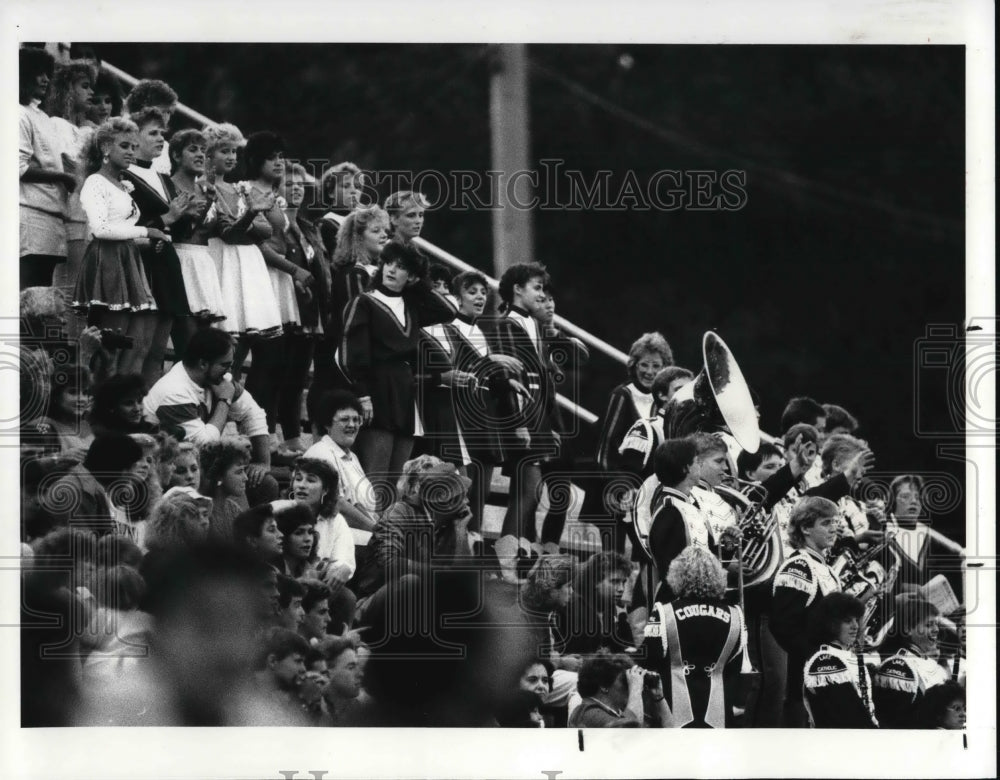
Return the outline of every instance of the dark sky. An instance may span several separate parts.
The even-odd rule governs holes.
[[[681,365],[698,369],[701,334],[712,327],[727,341],[762,400],[763,428],[776,434],[783,403],[794,394],[842,404],[859,418],[885,478],[911,471],[965,478],[961,464],[937,456],[938,439],[917,433],[955,430],[954,411],[942,371],[921,365],[922,340],[933,323],[961,329],[964,316],[964,48],[934,46],[539,46],[529,46],[532,159],[556,159],[588,181],[605,169],[615,191],[630,173],[644,186],[659,171],[745,171],[745,202],[739,210],[541,209],[535,213],[536,257],[547,264],[556,282],[559,312],[623,350],[645,330],[663,331]],[[352,159],[369,170],[484,171],[489,168],[489,50],[483,45],[97,45],[99,55],[138,76],[165,78],[193,108],[251,131],[268,128],[284,134],[293,158]],[[484,270],[492,271],[490,212],[446,207],[428,215],[424,236]],[[599,413],[623,371],[610,360],[595,355],[580,381],[581,403]],[[960,493],[936,507],[943,525],[957,531],[965,517]],[[593,435],[581,432],[580,452],[588,451]]]

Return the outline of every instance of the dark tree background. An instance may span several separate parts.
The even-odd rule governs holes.
[[[701,333],[714,327],[726,340],[762,401],[762,428],[775,433],[785,400],[796,394],[841,404],[857,415],[882,473],[943,473],[964,481],[964,464],[938,456],[938,439],[916,436],[916,429],[955,432],[961,399],[950,399],[944,377],[919,368],[917,350],[929,324],[949,324],[961,335],[964,311],[964,48],[913,46],[695,46],[539,45],[529,47],[532,159],[559,159],[589,179],[600,169],[612,170],[613,193],[631,170],[643,184],[659,169],[746,171],[747,204],[739,211],[542,209],[535,214],[536,257],[547,264],[557,284],[558,312],[624,350],[641,332],[657,329],[667,335],[679,364],[699,369]],[[173,85],[185,103],[215,119],[235,122],[246,132],[271,128],[287,137],[291,158],[354,161],[368,170],[488,170],[490,166],[489,96],[490,48],[483,45],[99,44],[98,55],[137,76],[161,78]],[[424,237],[492,274],[491,213],[443,208],[428,215]],[[580,379],[579,399],[598,414],[624,370],[597,354]],[[935,506],[942,530],[964,535],[964,500],[958,490]],[[583,430],[577,442],[583,453],[592,447],[593,431]]]

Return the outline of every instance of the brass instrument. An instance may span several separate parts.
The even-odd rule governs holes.
[[[885,639],[894,622],[890,604],[886,603],[886,597],[891,593],[901,566],[899,555],[891,548],[895,534],[886,531],[883,540],[860,555],[856,555],[849,549],[845,549],[831,565],[831,569],[837,574],[844,592],[858,597],[870,588],[873,592],[864,602],[864,612],[861,623],[866,647],[878,647]],[[889,558],[887,567],[880,559],[886,550]]]
[[[713,432],[726,429],[743,449],[749,452],[756,452],[762,439],[749,387],[738,364],[725,342],[710,330],[703,335],[703,368],[695,379],[676,392],[664,411],[664,432],[667,437],[681,437],[696,432]],[[766,583],[776,571],[782,560],[782,547],[777,520],[762,509],[767,492],[760,486],[740,480],[734,475],[730,479],[736,487],[718,486],[715,491],[732,509],[743,540],[740,550],[746,569],[746,587]]]
[[[715,488],[716,493],[732,507],[737,516],[737,524],[741,537],[742,575],[745,579],[745,588],[768,583],[776,572],[783,558],[783,553],[777,517],[763,506],[768,492],[759,484],[734,477],[729,480],[738,487],[723,484]]]
[[[752,453],[757,451],[761,439],[757,417],[749,387],[729,348],[716,333],[709,331],[703,335],[703,367],[695,379],[677,391],[664,411],[664,433],[669,438],[678,438],[697,432],[712,432],[727,428],[743,449]]]

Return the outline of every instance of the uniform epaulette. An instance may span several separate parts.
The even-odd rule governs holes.
[[[806,665],[804,682],[806,689],[853,682],[850,670],[845,661],[832,653],[820,651],[809,660]]]
[[[779,587],[786,587],[812,594],[815,589],[815,584],[812,569],[807,561],[799,559],[788,559],[775,576],[774,585],[775,590]]]
[[[882,663],[874,677],[873,684],[878,687],[914,694],[919,690],[919,680],[917,674],[904,655],[898,653],[888,658]]]

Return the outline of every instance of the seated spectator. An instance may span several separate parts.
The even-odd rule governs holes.
[[[805,663],[803,693],[811,727],[817,728],[843,728],[864,729],[877,728],[879,724],[875,715],[872,680],[861,656],[856,649],[864,607],[858,599],[843,593],[835,592],[823,597],[811,612],[808,629],[815,652]]]
[[[517,688],[504,698],[497,712],[497,721],[500,726],[506,728],[542,728],[551,727],[551,723],[542,713],[542,705],[552,692],[552,667],[549,662],[532,659],[523,670],[518,679]]]
[[[317,576],[333,589],[344,584],[352,578],[356,569],[355,539],[345,520],[336,510],[339,482],[337,473],[326,461],[302,457],[296,462],[292,474],[290,497],[308,507],[315,518],[316,545],[313,551]],[[370,539],[370,534],[358,530],[357,534],[366,534]]]
[[[310,508],[301,503],[295,502],[295,505],[277,516],[278,527],[283,537],[283,547],[281,557],[276,563],[279,572],[298,579],[303,577],[316,578],[315,559],[316,534],[314,530],[315,518]]]
[[[922,702],[915,712],[913,721],[916,728],[925,729],[937,729],[964,730],[966,726],[966,691],[964,687],[954,682],[947,682],[927,690]]]
[[[279,599],[279,607],[278,622],[281,627],[298,632],[305,617],[305,611],[302,604],[303,599],[307,591],[305,586],[298,581],[288,576],[279,574],[277,580]]]
[[[264,670],[256,675],[262,692],[282,709],[299,714],[304,709],[299,693],[306,676],[305,657],[309,650],[308,644],[299,634],[282,628],[272,628],[264,641]]]
[[[97,597],[97,608],[92,616],[85,639],[90,651],[83,664],[83,681],[85,693],[110,685],[126,683],[148,656],[153,638],[153,626],[151,616],[140,609],[145,589],[145,582],[139,572],[130,566],[116,565],[100,570],[101,584],[95,590]]]
[[[277,525],[277,514],[279,510],[274,504],[289,504],[293,502],[273,502],[250,508],[237,516],[233,524],[233,540],[237,547],[248,552],[262,562],[273,566],[281,554],[283,547],[283,537]]]
[[[213,499],[212,527],[211,534],[219,540],[232,541],[233,522],[238,514],[250,508],[247,492],[247,470],[249,456],[239,440],[228,438],[204,445],[199,452],[200,493]]]
[[[327,683],[322,691],[323,713],[322,726],[350,725],[351,717],[357,706],[358,699],[362,694],[363,672],[358,657],[359,644],[354,638],[343,639],[339,638],[327,646],[325,654]]]
[[[86,528],[97,534],[121,532],[131,535],[131,525],[123,502],[135,489],[136,480],[133,474],[143,455],[141,446],[127,435],[109,435],[95,438],[81,464],[72,467],[67,474],[54,483],[43,497],[43,506],[62,522]]]
[[[149,552],[165,550],[178,546],[189,546],[202,543],[207,539],[210,526],[210,514],[213,503],[211,499],[196,492],[192,487],[173,487],[168,490],[157,503],[148,522],[148,526],[144,540],[146,548]]]
[[[101,345],[102,331],[97,326],[89,326],[79,333],[79,337],[71,339],[67,329],[67,306],[65,297],[53,287],[29,287],[21,291],[19,298],[19,330],[23,352],[39,352],[48,359],[49,374],[55,363],[76,363],[94,370],[100,380],[100,361],[94,358],[103,354]],[[25,400],[22,396],[22,411],[25,407]],[[22,425],[25,416],[22,412]]]
[[[251,462],[269,465],[269,451],[266,416],[250,395],[238,383],[234,383],[229,374],[233,359],[233,347],[230,337],[221,330],[207,328],[197,331],[190,340],[183,362],[178,363],[152,387],[143,402],[146,421],[157,424],[180,440],[187,440],[199,446],[219,440],[228,421],[235,422],[241,433],[250,438],[253,453]]]
[[[519,603],[523,615],[536,634],[537,657],[552,663],[557,676],[553,683],[560,683],[560,672],[572,673],[572,682],[575,689],[575,674],[581,663],[580,655],[564,655],[567,642],[567,608],[573,597],[573,583],[576,566],[575,559],[568,555],[547,555],[542,555],[531,570],[519,594]]]
[[[643,699],[645,669],[634,665],[626,655],[616,655],[603,651],[584,661],[579,673],[578,688],[582,701],[569,715],[568,726],[572,728],[641,728],[644,724],[645,709]],[[666,710],[661,681],[651,691],[651,696],[661,710]],[[661,725],[667,725],[670,716],[668,711]]]
[[[470,552],[466,528],[471,515],[467,497],[470,480],[460,475],[452,464],[447,464],[432,456],[422,456],[405,463],[397,488],[401,498],[389,508],[375,529],[372,542],[375,555],[364,571],[359,571],[356,586],[359,597],[359,622],[364,625],[375,625],[384,619],[388,589],[404,578],[427,578],[431,572],[432,560],[435,567],[446,567],[465,558]],[[417,584],[409,580],[407,585],[411,587]]]
[[[110,377],[95,388],[90,416],[90,425],[95,434],[112,433],[154,433],[158,426],[143,418],[143,400],[146,394],[145,384],[140,374],[117,374]]]
[[[593,554],[577,571],[573,584],[573,596],[566,608],[569,636],[565,651],[571,654],[591,654],[602,648],[614,653],[622,652],[632,645],[632,632],[624,609],[621,602],[631,571],[631,566],[626,558],[618,553],[607,552]]]
[[[107,686],[98,698],[89,702],[79,721],[82,725],[229,726],[306,725],[298,712],[290,713],[262,695],[253,675],[259,659],[252,637],[273,617],[269,597],[262,588],[265,566],[232,547],[200,546],[173,548],[158,571],[159,580],[146,582],[150,590],[161,594],[151,611],[155,622],[156,650],[122,686]]]
[[[88,419],[92,401],[92,376],[85,367],[77,365],[59,366],[52,378],[48,400],[48,407],[44,416],[34,422],[25,432],[27,437],[51,437],[62,458],[78,463],[82,461],[94,437]]]
[[[318,580],[310,579],[305,579],[300,582],[305,588],[306,592],[302,600],[304,615],[299,628],[299,633],[308,640],[310,644],[317,645],[328,639],[328,630],[330,623],[330,590]]]
[[[375,494],[353,449],[362,424],[362,408],[360,402],[351,394],[345,391],[335,391],[323,395],[319,401],[315,421],[323,436],[305,451],[304,458],[324,460],[335,468],[339,477],[336,509],[352,529],[371,532],[375,525]]]
[[[168,487],[190,487],[197,491],[201,486],[200,454],[198,448],[190,442],[178,442],[171,461],[171,469]]]
[[[136,472],[145,485],[145,490],[142,495],[138,496],[138,501],[130,507],[133,511],[133,520],[138,521],[148,519],[156,502],[162,497],[164,488],[160,480],[161,467],[160,456],[161,445],[159,437],[146,433],[128,434],[143,447],[143,458]]]

